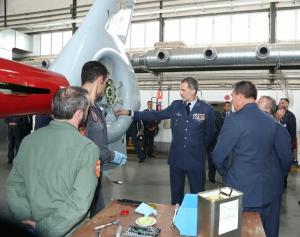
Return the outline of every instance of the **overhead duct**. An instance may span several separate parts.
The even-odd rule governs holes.
[[[194,71],[234,70],[265,69],[300,69],[300,44],[264,44],[262,45],[239,45],[186,48],[161,48],[148,51],[142,54],[138,53],[128,55],[136,73],[137,72],[146,72],[150,71],[159,72]]]

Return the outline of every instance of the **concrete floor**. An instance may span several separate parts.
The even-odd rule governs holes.
[[[138,163],[134,154],[129,154],[129,160],[125,167],[115,169],[112,173],[113,180],[121,180],[124,182],[122,185],[114,184],[106,178],[103,179],[103,192],[107,203],[112,199],[122,198],[140,200],[151,202],[170,204],[169,171],[165,154],[156,155],[156,158],[147,159],[144,163]],[[280,237],[299,237],[300,209],[298,202],[300,199],[300,169],[295,169],[289,174],[288,187],[282,198],[281,222],[280,229]],[[5,194],[3,189],[5,180],[10,170],[11,166],[7,164],[6,155],[6,144],[0,144],[0,214],[6,213],[4,198]],[[206,189],[213,189],[218,185],[207,182]],[[220,176],[216,179],[220,181]]]

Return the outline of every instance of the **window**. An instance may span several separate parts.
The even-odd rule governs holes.
[[[197,19],[197,24],[196,29],[197,33],[196,38],[196,43],[202,45],[211,44],[213,41],[213,17],[200,17],[198,18]]]
[[[41,34],[41,55],[50,55],[51,53],[51,33],[47,33],[45,34]]]
[[[214,25],[213,27],[214,31],[214,35],[213,42],[216,43],[225,44],[231,42],[231,19],[230,15],[224,15],[222,16],[215,16],[214,19]]]
[[[247,14],[237,14],[232,15],[232,42],[235,43],[248,43],[249,39],[249,15]]]
[[[72,37],[72,31],[64,31],[63,34],[63,48],[65,46]]]
[[[132,24],[131,33],[131,48],[144,48],[145,40],[145,24],[143,23],[134,23],[136,24]]]
[[[264,13],[252,13],[250,14],[249,35],[249,42],[268,42],[269,38],[269,22],[268,13],[262,12]]]
[[[52,40],[52,46],[51,48],[52,54],[57,54],[61,51],[62,47],[63,40],[62,39],[62,32],[55,32],[57,33],[52,33],[52,37],[51,42]]]
[[[145,43],[144,47],[154,47],[154,43],[155,43],[159,41],[159,22],[148,22],[146,23],[145,24]]]
[[[178,19],[174,20],[167,20],[165,21],[164,36],[164,41],[179,41],[180,39],[179,35],[180,31],[180,27],[179,23],[180,23]]]
[[[287,10],[283,11],[278,11],[277,16],[277,40],[280,41],[284,41],[295,40],[296,38],[296,11],[294,10]]]
[[[184,42],[187,45],[195,45],[196,41],[196,18],[188,18],[186,19],[181,19],[180,24],[180,40]]]

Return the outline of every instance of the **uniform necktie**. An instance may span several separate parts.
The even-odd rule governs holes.
[[[187,103],[186,108],[187,115],[191,114],[190,113],[190,107],[191,103]]]

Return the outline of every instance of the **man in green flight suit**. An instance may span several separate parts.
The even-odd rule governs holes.
[[[87,214],[97,185],[97,180],[95,167],[100,155],[100,150],[92,141],[78,133],[78,127],[86,121],[88,108],[90,104],[87,91],[79,87],[67,87],[59,90],[54,97],[52,103],[52,111],[54,118],[49,125],[36,131],[25,138],[21,144],[16,158],[13,163],[13,167],[6,182],[6,194],[8,207],[13,217],[16,221],[21,222],[34,230],[38,235],[54,237],[59,236],[63,236],[73,231],[76,226],[83,221]]]

